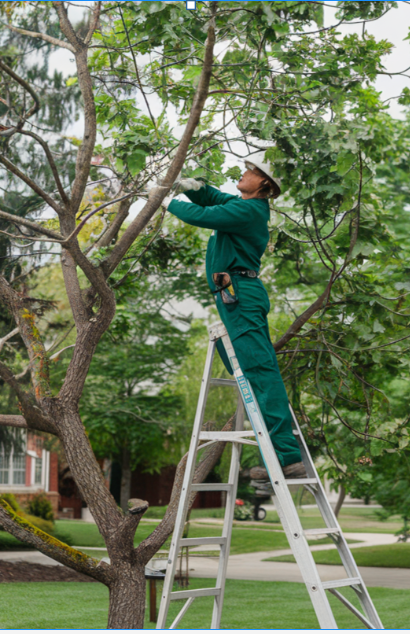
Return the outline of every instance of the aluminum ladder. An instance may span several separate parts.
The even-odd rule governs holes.
[[[285,479],[251,386],[240,369],[231,341],[223,324],[218,322],[209,328],[209,345],[200,392],[176,521],[170,548],[157,624],[157,629],[165,629],[170,601],[181,599],[187,600],[169,629],[174,629],[197,597],[214,596],[211,629],[219,629],[220,625],[231,537],[239,469],[241,444],[251,444],[259,446],[274,492],[274,503],[294,556],[298,564],[321,629],[338,629],[326,592],[333,594],[369,629],[384,629],[336,518],[329,503],[291,406],[291,410],[294,426],[293,432],[298,441],[308,477],[301,479]],[[177,591],[172,591],[180,547],[207,545],[212,544],[221,549],[215,587]],[[226,491],[226,509],[221,537],[182,538],[190,496],[193,491]],[[201,431],[210,385],[222,385],[237,386],[239,393],[235,432]],[[232,455],[228,482],[213,484],[192,484],[198,451],[216,441],[232,442]],[[346,572],[346,578],[321,582],[307,539],[319,535],[328,536],[333,539]],[[289,489],[289,485],[303,485],[313,494],[325,524],[325,528],[303,529]],[[234,373],[234,380],[210,378],[216,343],[220,338],[223,343]],[[338,590],[344,587],[350,587],[355,591],[363,611],[364,615]],[[253,430],[244,430],[244,406]]]

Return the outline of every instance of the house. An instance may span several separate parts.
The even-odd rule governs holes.
[[[59,500],[58,485],[58,457],[56,453],[47,451],[44,447],[44,438],[32,432],[27,431],[23,440],[22,450],[18,453],[13,449],[9,455],[4,452],[4,447],[0,446],[0,493],[12,493],[23,508],[27,505],[32,497],[40,492],[44,492],[52,505],[55,517],[57,517]]]

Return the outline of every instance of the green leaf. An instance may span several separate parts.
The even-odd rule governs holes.
[[[66,84],[68,87],[74,85],[78,82],[78,77],[70,77],[66,80]]]

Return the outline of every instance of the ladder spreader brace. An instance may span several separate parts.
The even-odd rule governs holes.
[[[174,531],[171,543],[157,624],[157,629],[165,629],[170,601],[181,599],[187,600],[170,627],[174,629],[197,597],[214,596],[211,628],[217,630],[220,626],[239,472],[241,444],[258,445],[274,491],[274,504],[306,586],[320,625],[321,629],[338,629],[327,595],[326,590],[335,596],[369,629],[384,629],[325,493],[291,405],[290,406],[294,427],[293,432],[298,442],[308,477],[301,479],[285,479],[251,386],[241,370],[233,347],[224,325],[218,322],[209,328],[209,345],[199,397]],[[173,584],[180,548],[188,546],[211,545],[221,548],[215,587],[172,592]],[[194,491],[217,491],[226,491],[226,506],[222,533],[222,537],[182,538],[190,495]],[[201,431],[210,384],[236,386],[239,393],[235,432]],[[203,448],[217,441],[232,442],[232,454],[228,482],[213,484],[193,484],[197,453]],[[308,537],[326,535],[333,539],[346,572],[346,578],[322,582],[308,544]],[[314,529],[303,529],[289,489],[292,484],[303,485],[313,494],[326,527]],[[212,363],[218,339],[222,340],[234,374],[234,380],[218,379],[211,378]],[[363,609],[364,615],[338,591],[344,587],[351,587],[355,592]],[[253,430],[244,430],[244,406],[251,425]],[[207,441],[200,445],[198,441]]]

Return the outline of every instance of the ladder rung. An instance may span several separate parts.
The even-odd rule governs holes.
[[[296,485],[313,484],[317,484],[318,482],[316,478],[300,478],[298,479],[284,479],[288,486],[289,485]]]
[[[219,596],[222,588],[204,588],[202,589],[196,589],[181,591],[174,592],[170,593],[171,600],[175,600],[182,599],[202,597],[209,596]]]
[[[202,538],[182,538],[180,541],[180,547],[191,546],[198,546],[216,544],[222,545],[226,543],[227,539],[226,537],[206,537]]]
[[[341,587],[345,587],[362,584],[362,580],[358,577],[351,577],[353,578],[340,579],[338,580],[322,582],[323,588],[327,590]]]
[[[293,435],[298,436],[300,436],[300,434],[298,430],[292,430],[293,434]]]
[[[341,529],[336,527],[332,528],[328,528],[324,527],[326,528],[308,529],[304,530],[304,534],[306,537],[327,534],[341,533]]]
[[[192,484],[191,489],[193,491],[231,491],[233,486],[232,484],[226,483],[203,483],[199,484]]]
[[[210,384],[212,385],[225,386],[232,386],[236,387],[238,385],[237,384],[236,380],[226,379],[211,378],[210,380]]]
[[[226,442],[227,441],[233,442],[240,439],[250,437],[254,437],[255,433],[252,431],[226,432],[216,431],[202,431],[199,436],[199,440],[213,440]]]

